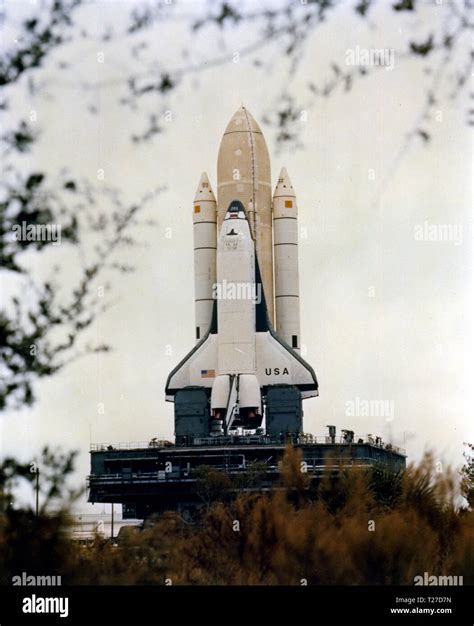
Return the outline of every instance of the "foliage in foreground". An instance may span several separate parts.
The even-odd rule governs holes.
[[[325,477],[310,498],[307,489],[307,477],[300,472],[298,453],[289,448],[285,458],[281,489],[271,494],[242,494],[224,501],[212,499],[205,505],[196,524],[187,523],[176,513],[166,514],[141,530],[127,528],[117,548],[98,536],[91,547],[81,547],[69,538],[67,515],[63,512],[54,515],[43,513],[36,518],[33,512],[8,507],[0,518],[0,581],[9,584],[12,576],[20,573],[62,575],[64,584],[235,584],[239,585],[310,584],[392,584],[413,585],[415,575],[463,576],[465,584],[474,584],[474,511],[460,506],[460,488],[466,494],[468,472],[463,470],[462,480],[450,471],[436,472],[433,458],[428,454],[418,466],[410,466],[404,474],[393,474],[382,468],[374,468],[367,473],[347,471],[336,481]]]

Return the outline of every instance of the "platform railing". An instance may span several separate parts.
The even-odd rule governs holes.
[[[328,436],[316,436],[309,434],[290,434],[279,437],[271,437],[267,435],[237,435],[196,438],[188,446],[176,446],[171,440],[154,438],[147,442],[121,442],[117,444],[103,443],[92,443],[89,450],[93,452],[104,451],[139,450],[154,448],[170,448],[177,449],[187,447],[199,446],[222,447],[238,445],[285,445],[289,444],[302,445],[318,444],[337,445],[369,444],[374,447],[406,456],[405,449],[383,441],[379,438],[354,436],[352,440],[348,440],[347,436],[341,435],[332,438]]]
[[[116,444],[106,443],[90,443],[90,451],[100,451],[123,450],[146,449],[150,448],[173,447],[174,443],[166,439],[153,439],[147,442],[121,442]]]
[[[176,467],[171,471],[137,472],[109,473],[95,474],[87,476],[88,487],[93,487],[121,484],[142,483],[161,483],[186,480],[194,481],[200,477],[199,468],[188,468]],[[342,465],[357,468],[364,468],[377,464],[378,460],[371,457],[360,457],[349,459],[342,456],[328,459],[315,459],[306,461],[306,473],[310,475],[330,471],[338,471]],[[230,474],[239,474],[248,471],[251,466],[243,464],[228,464],[222,463],[212,467],[217,470],[225,471]],[[281,473],[281,467],[277,464],[267,464],[262,473],[269,475]]]

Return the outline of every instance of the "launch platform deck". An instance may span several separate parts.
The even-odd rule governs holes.
[[[404,469],[406,457],[404,450],[376,439],[355,438],[349,443],[342,438],[316,437],[309,435],[294,435],[278,441],[265,435],[247,436],[208,437],[195,439],[192,445],[179,446],[167,441],[152,440],[148,443],[130,443],[113,446],[108,444],[93,444],[91,448],[91,473],[88,478],[89,501],[95,503],[121,503],[123,507],[123,518],[144,519],[155,513],[174,509],[186,514],[202,504],[203,500],[200,488],[206,468],[223,471],[239,486],[239,490],[252,491],[267,491],[276,488],[281,472],[281,463],[286,447],[290,444],[301,451],[305,469],[310,479],[310,484],[318,481],[324,471],[337,474],[342,467],[362,468],[377,464],[385,465],[394,471]]]

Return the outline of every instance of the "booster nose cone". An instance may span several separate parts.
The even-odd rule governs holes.
[[[215,197],[208,177],[206,172],[203,172],[200,179],[195,195],[194,202],[203,201],[208,201],[217,202]]]
[[[274,199],[278,197],[295,197],[294,190],[291,181],[287,172],[286,168],[282,167],[275,190],[274,195]]]

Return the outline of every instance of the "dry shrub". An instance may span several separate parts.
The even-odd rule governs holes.
[[[214,503],[206,513],[195,533],[181,536],[182,543],[177,563],[170,563],[173,573],[171,577],[181,584],[300,584],[303,578],[314,584],[413,584],[415,576],[428,572],[437,575],[463,575],[466,584],[473,579],[474,550],[473,545],[473,513],[459,508],[458,484],[450,470],[441,473],[435,472],[433,457],[428,454],[418,466],[410,466],[405,473],[396,476],[383,468],[374,468],[368,472],[341,468],[340,476],[336,478],[328,472],[321,480],[315,498],[308,497],[308,477],[300,472],[300,458],[295,451],[289,450],[283,467],[281,489],[269,495],[240,496],[231,504]]]
[[[459,482],[451,471],[436,472],[433,457],[428,454],[418,466],[411,466],[402,474],[393,474],[382,466],[365,471],[341,467],[337,478],[329,470],[315,487],[301,470],[301,456],[291,447],[285,455],[279,488],[269,493],[241,493],[235,497],[235,485],[213,473],[207,486],[204,475],[199,485],[205,504],[194,525],[187,523],[176,513],[166,514],[147,524],[143,530],[124,533],[118,548],[97,537],[93,545],[86,548],[75,545],[60,528],[42,518],[33,530],[31,520],[8,525],[0,518],[0,561],[3,575],[12,574],[12,563],[18,563],[14,573],[20,571],[62,574],[65,583],[92,584],[164,584],[168,578],[173,584],[236,585],[299,585],[304,578],[309,584],[386,585],[413,585],[414,577],[422,574],[464,576],[464,584],[474,584],[474,512],[459,505]],[[32,557],[42,564],[32,567]]]

